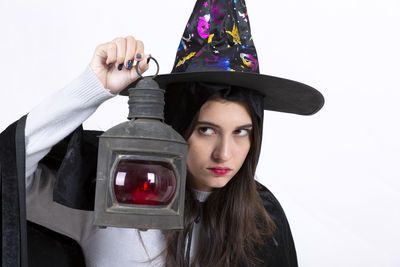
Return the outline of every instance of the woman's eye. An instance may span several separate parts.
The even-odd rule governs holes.
[[[247,129],[239,129],[235,131],[236,135],[241,136],[247,136],[249,134],[249,130]]]
[[[205,135],[209,135],[207,136],[215,134],[215,132],[212,128],[208,127],[199,127],[198,131],[202,134]]]

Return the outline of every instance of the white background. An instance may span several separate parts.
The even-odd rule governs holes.
[[[400,172],[399,168],[400,150],[399,106],[400,98],[400,2],[395,0],[331,0],[327,1],[307,0],[298,1],[290,0],[271,1],[247,0],[247,6],[262,73],[298,80],[319,89],[325,96],[326,106],[314,116],[302,116],[265,111],[264,137],[261,160],[258,169],[258,177],[279,199],[289,219],[296,244],[300,266],[313,267],[361,266],[400,267]],[[133,35],[145,42],[147,52],[151,52],[161,63],[161,74],[170,72],[181,35],[194,5],[195,0],[143,1],[80,1],[76,0],[62,1],[0,1],[0,131],[27,112],[42,99],[63,86],[82,72],[89,62],[96,45],[119,36]],[[125,120],[127,113],[126,98],[118,97],[104,104],[85,124],[86,128],[107,130],[110,126]]]

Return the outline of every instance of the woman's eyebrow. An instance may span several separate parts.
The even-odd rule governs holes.
[[[238,126],[237,129],[243,129],[252,128],[253,126],[251,123],[250,124],[246,124],[241,126]]]
[[[217,128],[221,128],[220,126],[211,122],[205,121],[197,121],[197,123],[195,124],[207,125]]]

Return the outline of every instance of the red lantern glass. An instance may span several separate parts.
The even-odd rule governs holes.
[[[119,162],[114,175],[114,190],[116,198],[119,203],[130,204],[153,205],[167,205],[172,199],[176,190],[176,179],[173,168],[170,164],[163,162],[139,160],[124,159]]]

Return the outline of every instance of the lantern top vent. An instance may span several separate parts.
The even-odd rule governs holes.
[[[128,102],[129,106],[129,112],[128,119],[134,119],[145,118],[158,119],[164,122],[164,94],[165,90],[161,89],[157,83],[153,79],[149,77],[142,78],[137,84],[135,88],[129,88],[129,98]]]

